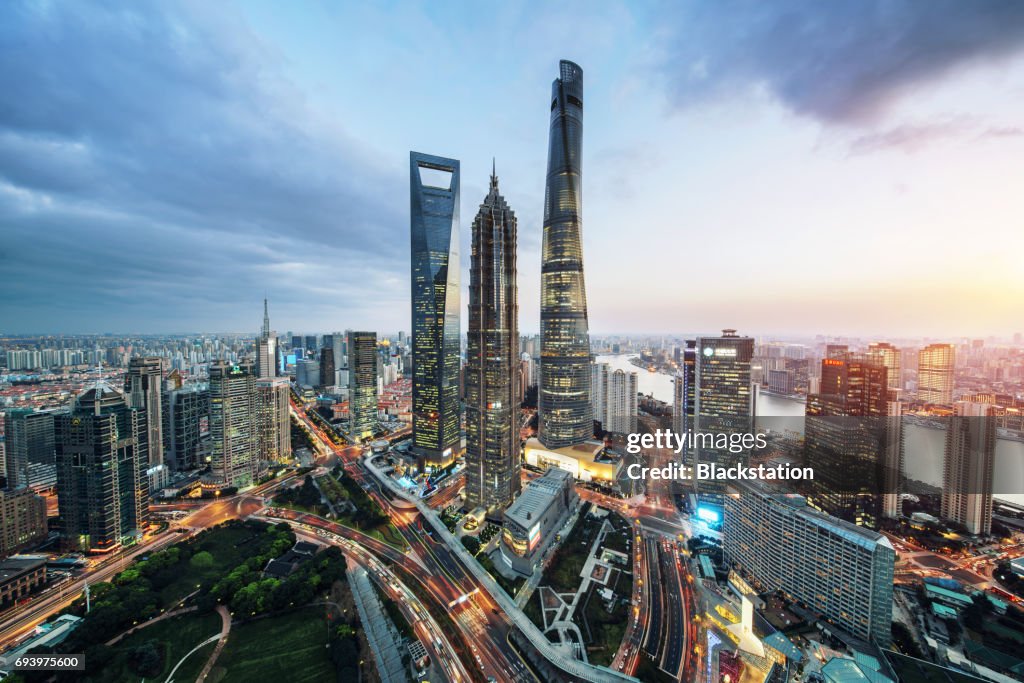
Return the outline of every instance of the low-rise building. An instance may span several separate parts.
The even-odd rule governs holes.
[[[542,476],[530,482],[516,500],[505,510],[500,553],[502,560],[514,571],[525,576],[529,576],[554,540],[559,530],[579,504],[579,498],[574,487],[573,478],[564,470],[551,468]]]
[[[25,558],[13,557],[0,562],[0,607],[6,606],[28,596],[43,584],[46,578],[46,560],[42,558]]]
[[[587,482],[593,481],[605,483],[612,483],[617,479],[621,468],[621,459],[616,455],[608,453],[603,443],[599,441],[586,441],[581,444],[554,449],[548,449],[536,438],[529,438],[524,446],[524,459],[528,465],[544,468],[557,468],[568,472],[573,478]]]

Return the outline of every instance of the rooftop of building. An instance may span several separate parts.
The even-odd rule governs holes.
[[[13,557],[0,561],[0,583],[4,583],[17,578],[22,575],[28,573],[46,565],[45,558]]]
[[[556,498],[559,492],[565,488],[572,479],[570,473],[556,468],[551,468],[540,477],[531,481],[526,487],[521,494],[504,513],[506,518],[523,527],[528,528],[541,517]]]
[[[733,487],[738,491],[737,495],[759,495],[769,497],[788,507],[808,521],[850,542],[870,550],[880,547],[894,549],[888,538],[881,534],[865,527],[854,524],[814,509],[809,506],[805,497],[799,494],[785,493],[772,488],[763,482],[753,481],[734,482]]]

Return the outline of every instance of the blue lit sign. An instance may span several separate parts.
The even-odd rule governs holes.
[[[710,524],[717,523],[721,520],[721,515],[717,510],[700,506],[697,509],[697,517],[705,522]]]

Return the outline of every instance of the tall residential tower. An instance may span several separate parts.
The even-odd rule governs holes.
[[[562,60],[560,64],[560,75],[552,84],[548,158],[543,227],[541,300],[541,348],[539,402],[539,439],[546,448],[555,449],[582,443],[593,435],[593,413],[590,401],[590,346],[583,264],[581,225],[581,158],[583,95],[582,69],[573,62]]]
[[[470,275],[466,373],[466,497],[468,509],[483,508],[489,513],[502,512],[520,491],[518,421],[519,395],[519,353],[517,275],[517,224],[515,215],[499,192],[497,175],[492,171],[489,190],[472,225],[472,245]]]

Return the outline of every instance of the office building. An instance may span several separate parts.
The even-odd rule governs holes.
[[[681,349],[681,360],[679,369],[674,379],[673,394],[673,431],[677,434],[683,434],[693,429],[693,419],[696,403],[696,340],[686,340],[685,347]]]
[[[955,347],[951,344],[931,344],[919,351],[918,364],[917,391],[918,400],[925,403],[948,406],[953,404]]]
[[[320,365],[318,360],[312,359],[298,359],[295,365],[295,381],[298,386],[306,388],[312,388],[318,386],[320,381]]]
[[[471,510],[481,508],[488,514],[500,514],[520,492],[519,409],[521,390],[518,318],[517,259],[517,223],[515,215],[499,191],[497,173],[492,169],[489,190],[472,224],[467,347],[465,374],[466,404],[466,506]]]
[[[146,410],[130,407],[125,395],[100,380],[78,397],[69,413],[56,415],[55,433],[60,530],[65,546],[82,551],[106,552],[137,541],[148,524],[148,460]]]
[[[750,377],[754,343],[752,337],[739,337],[734,329],[724,329],[721,337],[701,337],[696,340],[694,407],[694,431],[733,435],[749,434],[752,430],[753,403]],[[748,454],[710,447],[697,449],[694,455],[694,463],[716,463],[726,467],[745,461]],[[697,490],[704,498],[704,503],[719,503],[718,497],[724,490],[724,485],[719,482],[700,482]]]
[[[460,304],[459,213],[460,169],[457,160],[410,152],[411,206],[411,272],[413,395],[413,449],[421,468],[443,466],[451,462],[459,451],[461,441],[459,387],[460,365]]]
[[[593,436],[593,411],[590,402],[590,345],[583,261],[581,216],[582,208],[581,172],[583,99],[583,70],[572,62],[564,60],[560,62],[560,74],[552,86],[547,173],[543,225],[541,300],[541,340],[539,402],[539,439],[549,449],[557,449],[582,443]]]
[[[257,400],[255,386],[255,369],[251,363],[230,364],[221,360],[211,364],[209,371],[210,415],[210,445],[211,473],[217,482],[240,488],[251,485],[257,480],[260,468]]]
[[[52,487],[55,477],[54,414],[25,408],[7,409],[4,416],[5,442],[3,465],[8,488],[31,486],[38,489]],[[33,481],[31,474],[34,469],[45,473],[44,481]]]
[[[323,387],[335,386],[336,376],[336,367],[333,346],[333,342],[331,347],[320,348],[319,375],[318,386]]]
[[[877,533],[813,510],[800,495],[783,495],[754,482],[739,482],[726,498],[723,528],[723,548],[726,560],[764,592],[780,591],[791,600],[802,602],[825,619],[857,637],[874,642],[881,647],[889,646],[891,635],[894,568],[896,555],[888,539]]]
[[[628,434],[636,432],[637,424],[638,374],[632,371],[628,372],[618,369],[609,374],[605,402],[607,409],[607,420],[604,426],[606,431],[618,434]]]
[[[829,514],[860,525],[875,527],[881,516],[896,516],[891,506],[898,497],[902,454],[899,403],[889,401],[888,369],[872,356],[845,354],[822,359],[819,392],[808,396],[806,405],[805,450],[807,465],[814,469],[815,477],[809,484],[811,505]]]
[[[903,386],[902,377],[902,354],[900,349],[887,342],[874,342],[869,344],[867,354],[872,362],[885,366],[887,371],[888,385],[889,390],[902,390]]]
[[[290,399],[290,387],[288,378],[281,377],[256,378],[255,385],[257,409],[258,457],[262,468],[289,461],[291,457],[291,427],[289,407]]]
[[[210,396],[208,386],[193,384],[169,391],[164,395],[164,447],[166,464],[174,471],[190,471],[206,465],[206,441],[209,435]]]
[[[601,425],[602,429],[608,431],[608,417],[606,401],[608,394],[608,382],[610,370],[609,364],[593,362],[591,366],[590,398],[592,415],[592,420]]]
[[[553,467],[542,476],[529,482],[517,499],[505,510],[500,548],[500,557],[509,568],[522,576],[530,576],[570,516],[579,507],[579,498],[575,490],[573,479],[568,473]]]
[[[350,418],[349,433],[354,439],[361,440],[372,438],[377,430],[377,392],[378,388],[377,375],[377,337],[374,331],[348,331],[347,336],[349,367],[349,410]]]
[[[273,377],[277,375],[277,334],[271,330],[267,299],[264,299],[264,312],[263,323],[260,334],[256,341],[256,372],[258,377],[263,378]]]
[[[47,534],[47,518],[46,501],[27,486],[17,489],[0,489],[0,560],[9,556],[46,538]]]
[[[125,379],[125,394],[130,407],[144,411],[146,414],[148,457],[149,468],[164,464],[162,425],[162,407],[163,391],[162,360],[158,357],[132,357],[129,362],[128,372]]]
[[[993,501],[993,479],[996,438],[996,423],[994,406],[988,404],[960,401],[955,404],[955,413],[949,419],[945,443],[941,513],[943,517],[963,525],[970,534],[985,536],[991,533]]]

